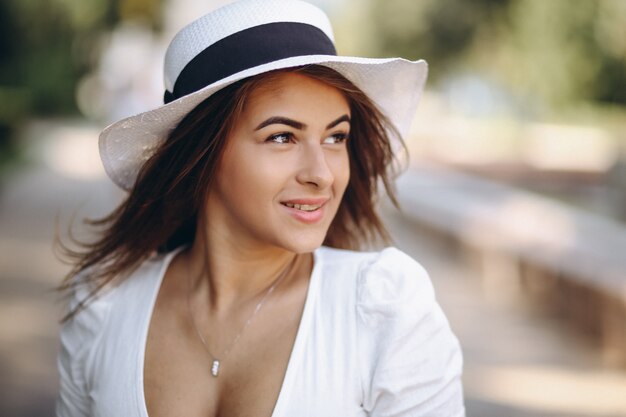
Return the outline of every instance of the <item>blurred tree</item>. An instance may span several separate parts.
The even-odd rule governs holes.
[[[598,75],[595,80],[595,98],[602,101],[626,104],[626,1],[620,0],[603,0],[598,3],[597,17],[594,27],[594,37],[602,55],[598,70]]]
[[[145,21],[154,29],[160,28],[161,0],[1,0],[0,5],[0,153],[5,154],[10,143],[12,132],[21,121],[30,115],[56,115],[76,113],[75,90],[79,79],[98,63],[101,37],[121,20],[133,19]]]
[[[434,70],[432,76],[436,78],[458,65],[462,65],[466,58],[465,52],[471,45],[479,29],[484,23],[497,20],[503,15],[502,11],[507,7],[512,0],[477,0],[470,2],[463,0],[395,0],[391,1],[373,0],[371,8],[371,19],[375,25],[373,29],[377,34],[377,41],[374,47],[378,55],[401,56],[411,59],[426,58]]]
[[[146,22],[154,29],[158,30],[162,29],[162,18],[161,13],[163,0],[118,0],[118,15],[120,20],[140,20]]]
[[[389,55],[399,55],[411,58],[424,57],[431,65],[434,81],[465,71],[481,74],[501,82],[513,91],[556,107],[572,102],[581,101],[611,102],[626,105],[626,0],[477,0],[470,2],[462,0],[372,0],[371,19],[378,34],[377,52]]]
[[[569,102],[586,101],[607,101],[626,104],[626,54],[611,50],[609,44],[601,40],[599,28],[604,26],[609,34],[613,35],[624,26],[616,21],[607,25],[607,14],[601,15],[601,9],[622,1],[618,0],[585,1],[559,0],[544,1],[534,0],[518,0],[511,4],[506,25],[500,24],[496,30],[498,37],[492,37],[490,41],[483,37],[484,43],[473,45],[474,56],[482,56],[480,68],[490,72],[492,76],[504,80],[511,88],[520,92],[532,93],[546,103],[561,107]],[[626,19],[626,14],[621,14],[622,24]],[[619,10],[615,8],[612,20]]]

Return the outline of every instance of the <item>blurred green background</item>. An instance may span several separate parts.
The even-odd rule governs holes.
[[[80,114],[76,101],[76,88],[81,78],[98,66],[102,46],[108,33],[119,23],[126,20],[138,20],[153,30],[159,30],[161,7],[161,2],[156,0],[4,0],[0,4],[0,170],[19,157],[17,139],[17,133],[26,121],[33,117],[76,116]]]
[[[426,57],[432,66],[432,79],[439,81],[459,72],[476,72],[501,85],[517,97],[535,108],[557,110],[584,102],[589,102],[599,105],[626,105],[626,3],[621,0],[580,1],[574,0],[476,0],[471,2],[460,0],[395,0],[374,2],[372,6],[372,20],[376,39],[375,50],[380,53],[404,56],[410,58]]]

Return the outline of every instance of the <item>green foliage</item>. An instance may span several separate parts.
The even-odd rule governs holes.
[[[551,106],[558,106],[577,101],[593,101],[626,104],[626,5],[624,0],[478,0],[474,1],[460,0],[374,0],[371,16],[378,34],[378,53],[415,58],[426,58],[430,63],[434,80],[447,77],[454,73],[468,71],[484,75],[506,86],[511,91]]]
[[[470,2],[466,0],[395,0],[389,1],[375,0],[372,5],[371,15],[378,38],[377,54],[392,56],[401,56],[411,59],[426,58],[434,71],[435,76],[443,70],[462,63],[464,59],[464,53],[471,45],[483,22],[496,19],[511,0],[476,0]]]
[[[0,5],[0,152],[7,153],[13,132],[24,119],[31,115],[56,115],[76,113],[75,90],[78,82],[83,75],[97,64],[101,34],[109,30],[122,19],[142,19],[149,22],[155,28],[159,26],[160,0],[1,0]]]
[[[126,0],[118,1],[117,13],[120,20],[141,20],[147,23],[155,29],[160,29],[162,21],[161,14],[162,8],[161,6],[162,0]]]
[[[81,77],[97,63],[100,36],[122,19],[145,19],[157,28],[159,20],[160,0],[3,0],[0,5],[0,87],[23,88],[31,98],[28,113],[42,115],[72,113],[76,111],[74,95],[76,84]]]

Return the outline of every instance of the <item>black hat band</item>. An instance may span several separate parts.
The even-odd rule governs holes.
[[[336,55],[336,51],[333,43],[323,31],[316,27],[308,24],[292,22],[278,22],[260,25],[243,30],[226,37],[214,43],[195,56],[183,69],[177,79],[172,92],[165,91],[164,100],[165,104],[201,89],[219,80],[246,69],[287,58],[308,55]]]

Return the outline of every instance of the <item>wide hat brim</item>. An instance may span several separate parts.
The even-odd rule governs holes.
[[[104,129],[99,136],[99,145],[100,155],[106,172],[116,185],[125,190],[130,190],[133,186],[142,165],[149,159],[177,125],[189,112],[204,100],[219,90],[235,82],[253,76],[275,70],[314,64],[322,65],[336,70],[362,90],[390,120],[403,139],[407,135],[427,78],[428,66],[424,60],[411,61],[400,58],[388,58],[380,59],[356,57],[321,55],[309,55],[292,57],[249,68],[217,81],[201,89],[153,110],[129,117],[112,124]],[[392,135],[394,149],[402,148],[399,139]]]

